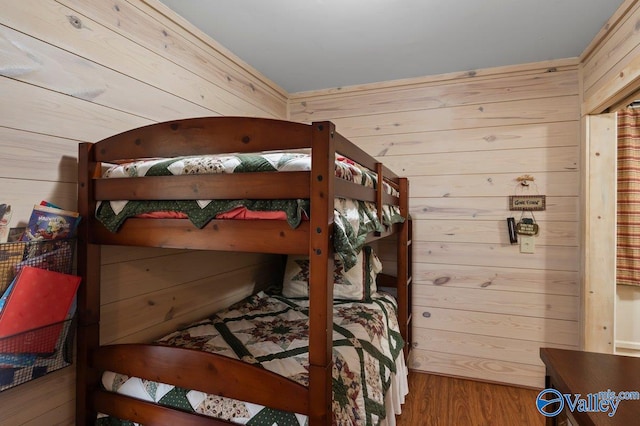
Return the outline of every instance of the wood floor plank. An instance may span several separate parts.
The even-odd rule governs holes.
[[[409,375],[409,386],[410,392],[402,409],[402,414],[397,417],[397,426],[451,426],[517,425],[544,426],[546,418],[537,412],[535,400],[540,390],[508,386],[422,373],[411,371]]]

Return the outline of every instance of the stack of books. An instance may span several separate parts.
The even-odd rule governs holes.
[[[30,364],[37,356],[50,355],[56,352],[57,346],[63,339],[62,333],[64,322],[75,315],[75,297],[81,278],[70,274],[73,256],[73,239],[81,216],[76,212],[62,209],[50,203],[43,201],[40,205],[35,205],[26,227],[11,229],[11,241],[0,245],[0,278],[6,282],[5,288],[0,287],[0,368],[18,367]]]

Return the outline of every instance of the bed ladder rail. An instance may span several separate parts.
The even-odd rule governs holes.
[[[398,308],[398,321],[400,333],[405,342],[403,350],[406,359],[408,358],[412,343],[412,286],[413,282],[412,271],[413,223],[408,211],[408,196],[409,184],[407,178],[400,178],[401,195],[400,202],[401,214],[407,219],[401,224],[394,225],[394,235],[396,239],[396,276],[384,273],[378,274],[376,280],[378,288],[385,287],[395,289]]]
[[[405,357],[408,357],[412,342],[412,283],[413,279],[412,274],[412,251],[413,245],[412,238],[413,226],[409,211],[409,182],[407,178],[400,178],[400,214],[407,219],[401,224],[397,242],[397,280],[398,302],[398,315],[400,332],[405,342],[404,351]]]

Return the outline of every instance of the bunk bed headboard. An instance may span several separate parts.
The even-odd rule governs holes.
[[[200,117],[153,124],[123,132],[96,143],[97,149],[93,155],[96,162],[107,162],[135,158],[154,157],[169,158],[177,156],[268,151],[276,147],[283,150],[310,148],[311,134],[312,128],[308,125],[273,119],[238,117]]]

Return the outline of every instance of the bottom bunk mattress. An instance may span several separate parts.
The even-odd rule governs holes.
[[[407,374],[402,351],[404,342],[399,332],[397,317],[397,305],[392,296],[379,292],[374,294],[370,302],[334,301],[333,352],[333,425],[393,425],[407,391]],[[304,385],[308,386],[308,299],[289,299],[260,292],[212,316],[162,338],[156,343],[202,350],[220,354],[255,364]],[[106,390],[132,396],[146,401],[248,425],[304,425],[308,423],[306,415],[283,412],[254,404],[140,379],[106,371],[101,380]],[[99,414],[96,425],[130,425],[135,424]]]

